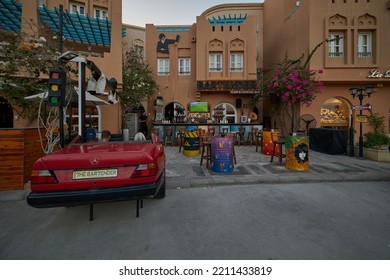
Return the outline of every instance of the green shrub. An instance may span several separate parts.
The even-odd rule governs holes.
[[[365,139],[364,143],[363,141],[363,146],[367,148],[372,148],[390,144],[390,139],[388,136],[383,133],[375,132],[370,132],[365,134],[364,133]]]

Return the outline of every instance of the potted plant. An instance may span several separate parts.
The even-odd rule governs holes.
[[[371,113],[368,119],[369,124],[373,127],[373,131],[364,134],[365,139],[363,142],[363,154],[365,158],[370,159],[376,161],[390,162],[390,152],[389,147],[390,143],[390,139],[385,133],[385,116],[381,116],[377,113]],[[357,147],[354,148],[357,150]]]

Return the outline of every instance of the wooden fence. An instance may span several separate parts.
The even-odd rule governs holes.
[[[0,129],[0,191],[9,190],[20,190],[24,189],[24,185],[30,180],[31,172],[33,163],[41,156],[44,154],[41,147],[41,142],[39,138],[38,128],[25,128],[23,129]],[[44,131],[42,128],[41,132],[44,136]]]

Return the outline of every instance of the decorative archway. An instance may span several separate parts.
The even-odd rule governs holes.
[[[171,102],[167,104],[166,104],[163,110],[164,114],[164,119],[169,121],[172,123],[179,123],[184,121],[185,113],[185,108],[182,104],[175,102]]]
[[[237,117],[237,111],[234,105],[233,105],[229,103],[221,103],[219,104],[213,108],[212,116],[213,116],[215,122],[221,122],[236,123],[238,122]]]
[[[352,104],[346,99],[342,97],[335,96],[328,99],[324,102],[321,109],[321,113],[320,126],[327,128],[348,129],[351,123],[351,117],[352,113],[351,106]]]

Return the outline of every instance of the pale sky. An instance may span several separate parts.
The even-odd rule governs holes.
[[[263,0],[164,0],[122,0],[122,23],[144,27],[148,22],[157,25],[191,25],[196,22],[196,17],[202,14],[207,9],[216,5],[231,3],[263,3]]]

